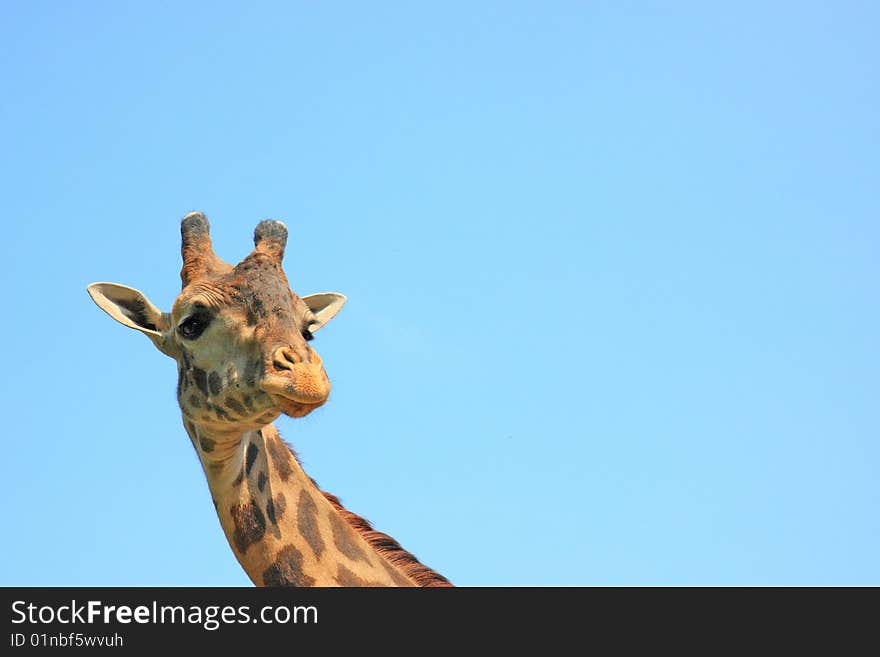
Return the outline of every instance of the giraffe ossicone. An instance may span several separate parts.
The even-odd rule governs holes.
[[[208,219],[203,213],[190,213],[181,220],[182,289],[168,313],[160,310],[139,290],[113,283],[93,283],[86,288],[97,305],[123,325],[144,333],[162,353],[176,360],[178,367],[177,397],[186,430],[202,464],[221,526],[239,563],[256,585],[327,586],[450,586],[447,579],[419,562],[393,539],[373,529],[367,521],[345,509],[333,495],[321,491],[303,469],[272,423],[282,414],[298,419],[327,402],[332,387],[320,357],[310,343],[315,333],[337,314],[347,299],[339,293],[325,292],[302,297],[293,292],[282,267],[288,232],[284,223],[262,220],[254,230],[254,250],[236,266],[226,263],[214,253]]]

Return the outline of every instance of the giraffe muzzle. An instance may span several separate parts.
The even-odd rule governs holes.
[[[273,400],[285,414],[295,417],[301,417],[326,402],[330,391],[330,382],[318,353],[308,348],[308,362],[291,347],[285,346],[276,349],[273,353],[271,361],[261,385],[262,390],[271,396]]]

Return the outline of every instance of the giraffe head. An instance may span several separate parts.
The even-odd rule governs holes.
[[[177,361],[179,373],[177,393],[180,407],[188,420],[220,431],[258,428],[274,420],[280,413],[299,418],[326,402],[331,386],[319,356],[309,343],[315,333],[341,309],[346,297],[333,292],[300,297],[292,291],[281,265],[287,238],[287,229],[280,221],[260,221],[254,232],[255,249],[234,267],[218,258],[213,251],[207,218],[202,213],[190,213],[181,222],[183,267],[181,271],[182,289],[169,312],[161,312],[138,290],[111,283],[92,283],[87,290],[98,306],[119,322],[148,336],[159,350]]]

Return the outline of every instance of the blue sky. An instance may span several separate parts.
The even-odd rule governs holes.
[[[179,218],[194,209],[210,215],[217,253],[234,263],[250,250],[253,226],[264,217],[284,220],[292,232],[284,265],[296,292],[341,291],[350,301],[315,341],[335,388],[330,403],[303,420],[281,419],[279,427],[320,485],[460,585],[880,585],[880,360],[877,282],[880,278],[878,9],[873,2],[756,2],[408,3],[30,3],[4,4],[0,26],[0,179],[3,219],[5,441],[1,585],[248,585],[226,542],[175,404],[176,367],[141,336],[112,322],[85,295],[88,282],[106,280],[132,285],[167,310],[179,290]]]

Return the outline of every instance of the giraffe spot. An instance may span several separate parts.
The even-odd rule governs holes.
[[[244,406],[240,402],[230,396],[225,399],[225,405],[233,411],[240,415],[245,415],[246,412]]]
[[[319,558],[325,547],[323,539],[319,531],[317,523],[317,514],[318,510],[315,502],[312,498],[305,490],[301,490],[298,500],[297,507],[297,525],[300,533],[306,540],[309,544],[316,557]]]
[[[232,506],[230,512],[234,526],[233,541],[239,553],[244,554],[249,546],[260,541],[264,537],[266,526],[265,516],[255,501],[251,500],[249,504],[243,504]]]
[[[258,488],[261,493],[264,489],[268,480],[266,473],[260,470],[257,481]]]
[[[235,487],[239,486],[242,482],[244,478],[244,466],[239,471],[236,477],[233,481],[231,485]]]
[[[369,563],[368,558],[357,541],[357,536],[354,529],[340,516],[335,512],[330,515],[330,519],[334,543],[336,547],[342,554],[355,561],[363,561]]]
[[[226,411],[219,407],[216,406],[212,408],[217,418],[222,420],[231,421],[231,418]]]
[[[185,388],[185,380],[183,371],[181,370],[179,374],[177,386],[177,395],[178,399],[180,399]]]
[[[344,564],[339,564],[336,577],[335,579],[340,586],[347,587],[364,587],[369,585],[366,581],[351,571]]]
[[[293,471],[291,464],[292,456],[290,449],[277,438],[266,441],[267,447],[273,463],[282,481],[287,481]]]
[[[274,503],[272,498],[270,497],[267,502],[266,507],[266,516],[271,524],[277,525],[277,522],[275,514],[275,508]]]
[[[189,397],[188,401],[191,407],[196,408],[196,409],[201,408],[201,401],[197,395],[194,394]]]
[[[301,552],[294,545],[288,545],[280,550],[273,564],[263,572],[263,586],[282,586],[305,587],[312,586],[315,582],[314,578],[302,572],[303,557]]]
[[[211,394],[215,396],[219,395],[223,387],[222,382],[222,378],[216,371],[212,371],[208,377],[208,383]]]
[[[413,583],[383,558],[380,560],[384,568],[395,584],[395,585],[403,587],[409,587],[413,586]]]
[[[198,388],[203,394],[204,396],[208,395],[208,381],[207,373],[203,370],[197,367],[192,369],[193,378]]]
[[[245,382],[248,387],[255,387],[257,378],[262,376],[264,366],[262,360],[255,360],[248,364],[245,370]]]
[[[178,391],[188,389],[192,382],[190,378],[191,366],[191,361],[186,351],[181,352],[181,359],[179,365],[179,376]]]
[[[249,476],[254,463],[259,453],[259,448],[253,442],[249,443],[246,451],[245,466],[245,472],[247,476]]]
[[[236,368],[234,364],[230,364],[226,369],[225,378],[226,384],[227,386],[235,384],[237,377],[237,372]]]
[[[209,453],[213,451],[217,442],[207,437],[199,437],[199,443],[201,448],[203,452]]]
[[[244,395],[242,399],[242,401],[244,405],[247,409],[248,411],[252,411],[254,410],[253,405],[253,401],[250,395]]]
[[[283,493],[279,493],[274,499],[270,497],[267,502],[266,513],[268,519],[273,525],[277,525],[278,520],[282,519],[286,506],[286,500]]]
[[[200,414],[200,419],[204,422],[209,422],[213,420],[209,415],[205,414]]]

